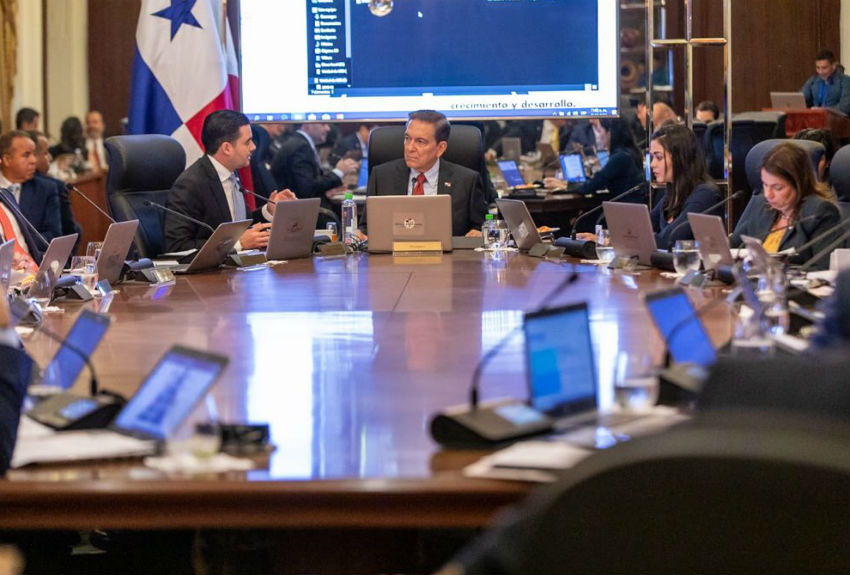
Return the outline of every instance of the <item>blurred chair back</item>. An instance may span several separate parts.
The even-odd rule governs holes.
[[[753,140],[754,144],[768,139],[781,138],[786,138],[785,125],[787,112],[779,111],[750,111],[737,114],[734,118],[750,120],[754,121]]]
[[[276,183],[269,169],[266,165],[264,159],[268,155],[270,143],[270,136],[264,127],[260,125],[251,124],[252,135],[256,148],[251,157],[250,164],[254,188],[253,191],[258,194],[267,198],[276,188]],[[257,198],[258,208],[264,203]]]
[[[638,439],[595,454],[565,473],[561,481],[536,493],[525,508],[514,513],[518,520],[494,536],[504,535],[500,546],[489,538],[478,567],[504,573],[774,573],[848,572],[850,564],[850,425],[846,421],[751,412],[741,413],[722,412],[648,438]]]
[[[135,258],[155,257],[164,252],[164,215],[159,209],[143,205],[145,201],[153,201],[162,204],[166,203],[171,186],[186,167],[186,157],[184,149],[178,141],[168,135],[140,135],[116,136],[106,139],[105,144],[109,159],[109,169],[107,177],[107,197],[113,217],[119,221],[138,219],[140,223],[134,242]]]
[[[840,201],[846,202],[850,202],[850,145],[845,145],[836,152],[830,165],[830,179],[833,186]]]
[[[825,149],[822,144],[813,141],[803,140],[775,139],[771,139],[759,143],[754,146],[746,156],[746,174],[750,189],[757,191],[762,187],[761,176],[761,167],[765,157],[776,145],[788,142],[803,148],[807,153],[811,160],[813,169],[817,174],[817,166],[820,159],[825,154]]]
[[[697,140],[706,155],[706,159],[708,159],[708,151],[705,147],[705,134],[707,130],[707,124],[704,122],[694,120],[692,128]]]
[[[481,132],[477,127],[466,125],[452,125],[446,151],[442,157],[448,161],[468,168],[480,174],[486,191],[486,185],[489,180],[484,153]],[[369,137],[369,172],[377,165],[405,156],[403,146],[405,126],[381,126],[372,130]]]

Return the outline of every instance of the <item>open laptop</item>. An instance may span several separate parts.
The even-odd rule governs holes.
[[[698,243],[700,254],[704,267],[708,270],[715,270],[721,266],[730,266],[734,265],[734,259],[730,251],[725,227],[721,216],[694,213],[693,212],[686,214],[695,239]]]
[[[568,184],[568,188],[577,187],[587,181],[581,154],[577,153],[565,154],[560,156],[560,160],[563,178]]]
[[[14,239],[10,239],[0,244],[0,289],[2,292],[0,295],[5,296],[7,293],[11,283],[12,267],[14,259]]]
[[[443,251],[452,251],[452,226],[451,195],[440,194],[429,196],[367,196],[368,227],[369,231],[368,249],[369,253],[388,253],[393,251],[393,242],[400,241],[412,242],[441,241]]]
[[[312,253],[314,233],[318,219],[318,213],[321,199],[317,198],[311,198],[282,202],[278,202],[275,207],[270,236],[265,256],[269,260],[279,260],[303,257],[309,257]]]
[[[651,255],[656,249],[655,237],[652,226],[649,211],[645,204],[640,204],[616,202],[602,202],[603,210],[611,236],[611,243],[618,258],[636,258],[641,265],[651,266]]]
[[[65,265],[75,245],[78,234],[73,234],[53,238],[43,256],[42,261],[37,271],[35,280],[27,292],[27,297],[49,299],[52,295],[52,290]]]
[[[800,92],[770,92],[771,103],[771,107],[775,109],[784,109],[801,110],[806,108],[805,96]]]
[[[503,137],[501,141],[502,145],[502,159],[509,160],[519,161],[521,156],[522,150],[521,139],[517,137]]]
[[[227,357],[175,345],[165,353],[129,401],[118,414],[113,424],[103,429],[58,432],[45,435],[20,438],[13,457],[12,466],[17,467],[31,463],[44,462],[76,461],[107,458],[140,456],[155,453],[161,443],[175,432],[218,378],[228,363]],[[85,415],[86,409],[94,409],[98,406],[91,398],[82,397],[64,407],[70,416],[79,417]]]
[[[508,225],[517,247],[521,250],[526,251],[530,250],[533,246],[542,242],[540,235],[525,203],[521,200],[497,199],[496,201],[498,208]]]
[[[597,160],[598,160],[600,169],[606,166],[610,158],[610,154],[608,150],[598,150],[596,154]]]
[[[112,284],[117,283],[120,279],[123,266],[139,224],[139,220],[130,220],[123,222],[115,222],[110,225],[105,236],[97,262],[98,279],[106,279]]]
[[[367,190],[369,173],[368,164],[368,157],[363,157],[360,161],[360,170],[358,176],[358,180],[356,188],[354,192],[358,194],[365,194]]]
[[[251,220],[241,220],[232,222],[225,222],[218,225],[214,232],[206,241],[189,264],[182,264],[169,268],[174,274],[189,274],[218,268],[225,260],[241,236],[252,224]]]
[[[71,388],[85,366],[83,355],[87,358],[95,351],[110,325],[110,316],[83,309],[78,316],[75,322],[63,340],[60,347],[42,373],[39,382],[42,386],[49,386],[55,390],[67,390]],[[31,386],[30,393],[34,391]]]
[[[652,319],[665,342],[672,358],[677,363],[685,363],[707,368],[715,362],[717,354],[700,318],[686,292],[681,287],[674,287],[654,291],[644,294],[643,299]]]
[[[507,185],[510,187],[525,186],[525,181],[517,165],[516,161],[512,160],[499,160],[497,165]]]

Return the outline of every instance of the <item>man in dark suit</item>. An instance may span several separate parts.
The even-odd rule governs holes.
[[[439,112],[428,110],[419,110],[409,115],[404,138],[404,157],[373,167],[369,176],[367,196],[392,195],[428,195],[447,194],[452,197],[452,236],[479,235],[487,210],[480,175],[471,169],[440,159],[446,150],[451,127],[445,116]],[[366,232],[366,214],[364,213],[361,229]]]
[[[4,294],[0,299],[0,363],[3,367],[0,371],[0,475],[3,475],[8,468],[14,450],[22,403],[25,396],[27,386],[30,380],[33,362],[22,348],[13,329],[11,328],[8,301]]]
[[[35,131],[28,131],[27,133],[36,145],[36,179],[44,179],[56,186],[59,198],[61,229],[61,235],[67,235],[75,233],[82,234],[81,228],[74,218],[67,185],[63,181],[48,175],[50,164],[52,160],[49,150],[49,141],[43,133]]]
[[[248,119],[243,114],[230,110],[219,110],[206,117],[202,130],[202,140],[206,153],[179,176],[170,191],[167,203],[169,208],[203,222],[214,228],[222,223],[252,218],[254,225],[244,232],[235,249],[265,249],[268,245],[271,223],[276,202],[295,198],[289,190],[271,192],[268,204],[252,213],[248,211],[242,190],[235,173],[237,169],[248,166],[255,147]],[[166,251],[175,252],[200,248],[212,233],[208,229],[176,216],[166,213],[165,225]]]
[[[368,156],[368,143],[369,133],[375,124],[362,123],[357,126],[355,131],[348,135],[339,139],[336,143],[333,149],[332,154],[333,161],[338,161],[339,159],[348,158],[359,160]]]
[[[47,241],[62,235],[58,190],[54,184],[35,177],[36,163],[35,145],[27,132],[14,130],[0,136],[0,186],[9,190],[17,203],[21,212]]]
[[[327,123],[303,123],[295,133],[284,142],[272,161],[271,172],[278,187],[292,190],[298,198],[321,198],[324,207],[330,207],[329,196],[343,191],[343,178],[347,175],[357,174],[359,167],[358,161],[348,158],[339,159],[333,170],[322,169],[317,147],[325,142],[330,128]]]

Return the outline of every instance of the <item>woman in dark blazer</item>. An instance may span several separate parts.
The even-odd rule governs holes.
[[[651,218],[656,237],[656,244],[659,249],[671,249],[677,240],[694,238],[689,225],[679,225],[687,223],[688,212],[702,213],[722,200],[720,191],[707,174],[704,154],[693,132],[684,125],[669,123],[663,125],[654,132],[650,141],[651,169],[656,181],[665,184],[665,190],[659,198],[651,212]],[[722,207],[717,207],[715,213],[722,215]]]
[[[801,148],[790,142],[778,145],[765,156],[761,170],[762,192],[752,197],[740,219],[730,240],[730,246],[734,248],[741,246],[741,235],[754,237],[762,241],[766,251],[772,253],[801,246],[839,222],[840,214],[826,186],[817,182],[808,154]],[[839,232],[835,232],[790,258],[790,264],[801,264],[808,261],[837,238]],[[810,266],[816,269],[828,268],[829,255],[825,254]]]

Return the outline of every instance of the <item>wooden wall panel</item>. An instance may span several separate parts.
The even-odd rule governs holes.
[[[89,91],[90,108],[100,110],[103,114],[106,125],[107,135],[121,134],[120,120],[128,115],[130,87],[133,57],[135,48],[135,33],[141,4],[140,0],[88,0],[88,19]]]

